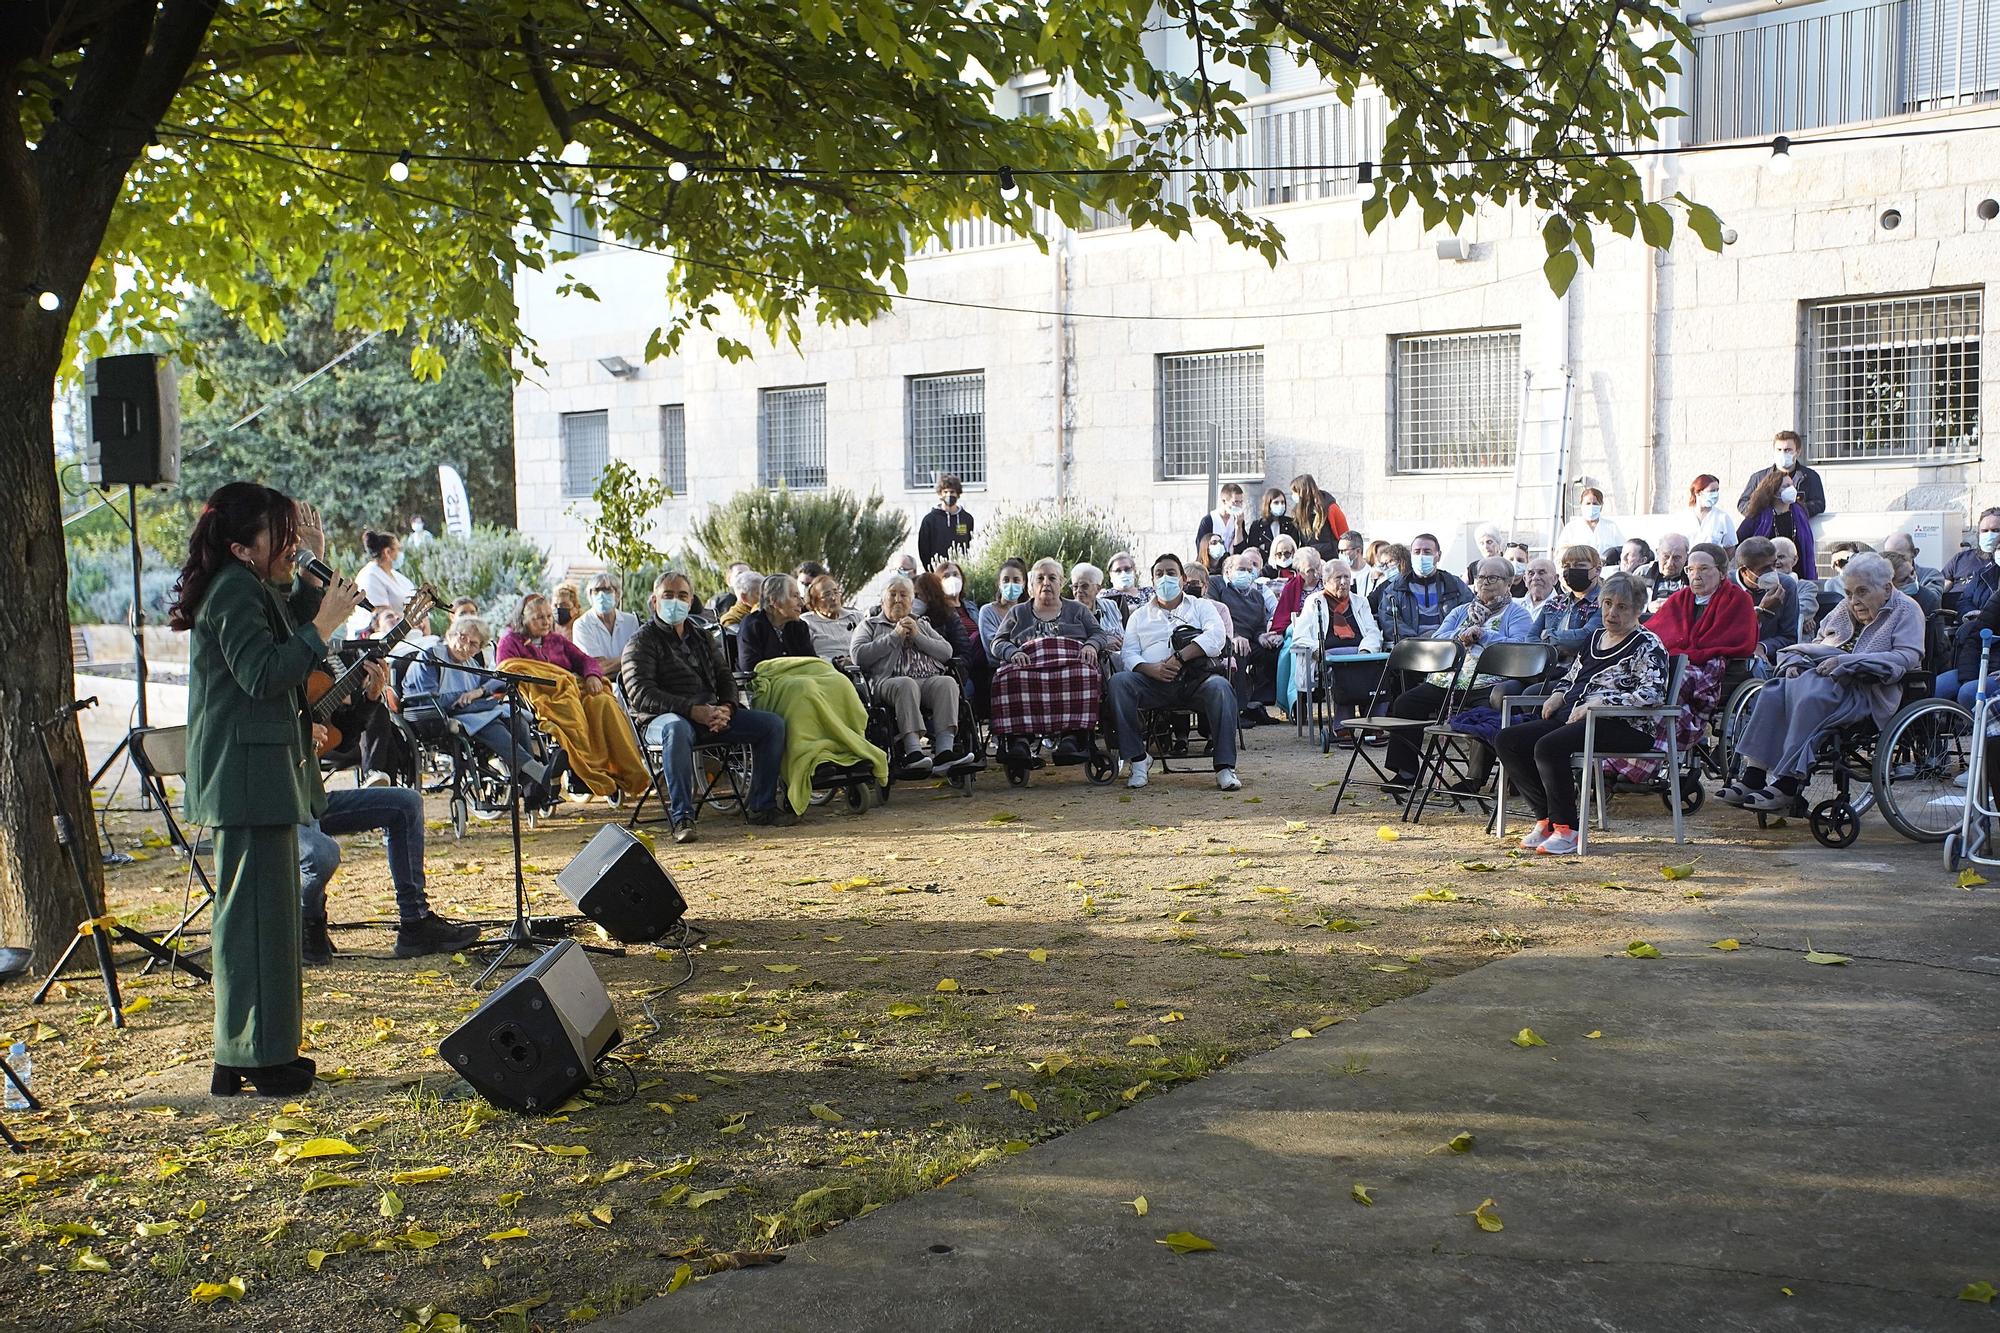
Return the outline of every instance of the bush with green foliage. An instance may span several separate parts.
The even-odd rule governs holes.
[[[72,624],[129,624],[131,593],[131,560],[129,544],[121,529],[115,541],[98,538],[66,541],[68,576],[68,613]],[[164,623],[180,569],[179,561],[142,546],[144,611],[148,623]]]
[[[722,569],[738,560],[763,573],[789,572],[806,559],[821,562],[849,590],[857,590],[881,573],[910,535],[909,518],[901,509],[887,506],[879,494],[872,494],[864,501],[843,488],[822,492],[756,489],[744,490],[710,511],[689,533],[695,543],[682,558],[700,593],[712,594],[722,588]]]
[[[1094,507],[1040,502],[1020,510],[1004,511],[978,527],[972,552],[961,563],[966,579],[965,595],[986,603],[996,596],[998,567],[1006,557],[1017,556],[1029,564],[1043,557],[1052,557],[1062,565],[1066,582],[1069,568],[1084,560],[1104,568],[1113,552],[1129,548],[1131,538],[1111,513]]]
[[[405,545],[401,572],[419,586],[429,584],[443,602],[467,596],[478,602],[483,615],[495,624],[512,614],[517,599],[529,591],[547,592],[547,551],[515,530],[478,525],[469,538],[440,534],[421,544]]]

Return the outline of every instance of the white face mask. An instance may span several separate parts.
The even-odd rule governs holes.
[[[1798,492],[1796,487],[1788,485],[1780,490],[1780,500],[1787,505],[1793,504],[1798,498]]]
[[[1272,517],[1283,517],[1287,512],[1287,504],[1282,501],[1273,501],[1270,507],[1270,513]]]
[[[1272,566],[1279,569],[1290,569],[1293,563],[1293,557],[1289,556],[1274,556],[1271,561]]]
[[[961,594],[964,585],[962,577],[955,575],[944,577],[941,581],[941,587],[948,596],[957,596]]]
[[[1775,466],[1780,470],[1790,472],[1796,464],[1796,455],[1788,450],[1781,450],[1776,453],[1774,457]]]
[[[1586,521],[1595,522],[1601,518],[1603,506],[1599,504],[1585,504],[1582,508],[1582,515]]]
[[[1213,559],[1220,559],[1226,552],[1226,546],[1220,541],[1209,543],[1208,550],[1209,556]]]
[[[1719,504],[1720,496],[1719,490],[1704,490],[1699,495],[1700,508],[1706,509],[1713,509]]]
[[[1136,572],[1128,570],[1114,571],[1111,576],[1111,582],[1114,589],[1121,590],[1128,590],[1136,587]]]

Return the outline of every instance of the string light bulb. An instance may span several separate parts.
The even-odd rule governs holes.
[[[668,164],[667,173],[670,180],[676,182],[681,182],[686,180],[690,174],[688,166],[683,162],[676,160]]]
[[[563,163],[573,166],[587,165],[590,159],[590,149],[579,141],[571,140],[565,143],[559,157]]]
[[[411,172],[410,166],[412,154],[408,149],[402,151],[388,169],[388,177],[393,181],[399,183],[406,182],[410,178]]]
[[[40,309],[46,312],[54,312],[60,309],[62,303],[59,295],[53,291],[45,290],[40,292],[37,298],[37,303]]]
[[[1002,167],[999,172],[999,194],[1004,201],[1011,202],[1018,198],[1021,192],[1010,167]]]
[[[168,149],[156,138],[151,138],[145,150],[146,156],[151,160],[157,162],[165,159],[168,155]]]
[[[1791,141],[1788,136],[1778,135],[1771,142],[1772,155],[1766,163],[1766,168],[1771,174],[1781,176],[1789,175],[1795,166],[1795,161],[1790,153]]]
[[[1363,160],[1358,165],[1358,183],[1362,185],[1368,185],[1372,183],[1374,178],[1374,165],[1371,161]]]

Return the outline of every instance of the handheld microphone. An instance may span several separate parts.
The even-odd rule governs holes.
[[[308,549],[301,547],[294,553],[293,562],[300,571],[317,579],[329,586],[337,576],[334,570],[317,557]],[[364,595],[357,599],[357,607],[372,612],[375,608]]]

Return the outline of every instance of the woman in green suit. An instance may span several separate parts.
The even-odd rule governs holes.
[[[194,823],[212,828],[217,887],[211,939],[215,1016],[214,1095],[234,1095],[247,1080],[262,1096],[296,1096],[312,1086],[315,1064],[298,1055],[302,1033],[301,914],[296,827],[319,814],[326,804],[303,690],[308,674],[326,655],[328,639],[356,607],[358,592],[343,578],[324,588],[293,576],[293,556],[302,544],[319,555],[325,543],[317,513],[270,488],[234,481],[211,495],[194,527],[169,620],[173,628],[191,631],[185,807]]]

